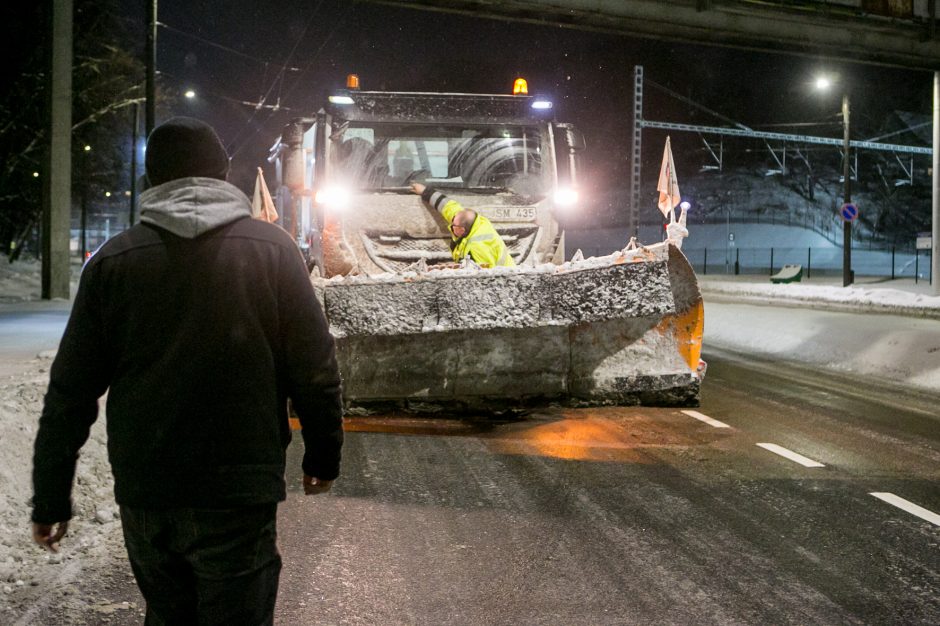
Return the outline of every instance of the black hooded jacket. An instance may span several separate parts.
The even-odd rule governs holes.
[[[220,508],[281,501],[285,498],[285,450],[291,438],[287,409],[288,397],[301,421],[305,448],[303,472],[326,481],[337,477],[343,436],[341,388],[332,339],[297,246],[281,228],[251,218],[248,197],[224,180],[184,177],[147,190],[141,197],[141,223],[108,241],[85,265],[69,322],[54,362],[35,446],[33,521],[47,524],[71,518],[70,494],[78,454],[98,413],[97,400],[107,391],[108,448],[118,504],[146,508]]]

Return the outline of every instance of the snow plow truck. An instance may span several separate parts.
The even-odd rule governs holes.
[[[668,241],[648,246],[629,245],[606,256],[583,259],[579,251],[567,262],[559,216],[578,214],[579,157],[586,143],[573,125],[555,121],[551,101],[526,93],[524,81],[516,81],[513,94],[410,93],[358,90],[358,78],[350,76],[346,89],[334,92],[315,115],[290,120],[270,152],[276,167],[275,201],[281,225],[294,235],[304,255],[336,341],[346,403],[366,410],[451,411],[521,409],[545,404],[697,406],[704,365],[700,360],[704,307],[695,274],[679,248]],[[517,267],[479,268],[471,262],[454,265],[446,221],[410,191],[413,180],[432,187],[490,219],[506,243]]]

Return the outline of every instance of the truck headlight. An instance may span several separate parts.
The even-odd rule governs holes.
[[[315,202],[329,209],[338,210],[345,210],[349,205],[351,198],[351,194],[348,189],[341,187],[328,187],[317,190],[315,194]]]
[[[562,188],[555,191],[554,200],[557,207],[568,208],[574,206],[579,201],[579,195],[577,190],[569,188]]]

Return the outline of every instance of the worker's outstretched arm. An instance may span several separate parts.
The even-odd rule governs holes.
[[[413,182],[411,186],[413,192],[421,196],[422,200],[429,206],[440,213],[449,224],[456,214],[460,212],[463,208],[458,202],[451,200],[441,192],[436,190],[421,183]]]

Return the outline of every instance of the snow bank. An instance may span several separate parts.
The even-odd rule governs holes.
[[[75,592],[73,583],[81,576],[89,576],[89,570],[108,568],[110,555],[120,554],[122,538],[116,505],[113,498],[113,483],[107,457],[104,419],[96,422],[79,458],[73,490],[74,510],[69,532],[59,553],[50,554],[32,542],[29,516],[32,491],[32,452],[52,357],[50,353],[25,364],[21,372],[2,381],[0,385],[0,606],[0,623],[30,622],[29,612],[53,603],[67,614],[71,609],[80,614],[89,599],[82,599]]]
[[[705,277],[700,281],[705,303],[705,330],[703,343],[706,351],[712,347],[810,365],[860,377],[897,383],[929,393],[940,393],[940,297],[932,295],[930,285],[908,281],[882,282],[841,287],[841,277],[836,284],[771,284],[764,278],[739,276],[722,278]]]
[[[703,292],[712,299],[759,304],[778,305],[782,304],[808,306],[816,305],[822,308],[858,312],[877,312],[935,319],[940,319],[940,297],[912,291],[886,287],[883,282],[877,286],[865,286],[855,285],[847,287],[828,285],[812,285],[795,283],[777,284],[737,281],[700,280]]]
[[[25,301],[38,300],[41,295],[41,266],[39,261],[31,260],[11,264],[0,260],[0,303],[21,302]]]
[[[48,383],[48,371],[54,351],[29,351],[17,341],[16,346],[4,345],[4,353],[12,358],[21,353],[30,355],[4,368],[0,383],[0,624],[36,624],[43,607],[54,606],[61,615],[88,616],[88,606],[100,603],[96,598],[81,597],[74,584],[81,578],[101,578],[100,573],[111,570],[113,555],[122,554],[123,541],[113,494],[113,482],[107,457],[104,416],[96,422],[79,458],[73,491],[74,515],[60,553],[50,554],[32,542],[29,516],[32,491],[32,453],[42,402]],[[0,262],[0,308],[11,313],[37,310],[48,311],[50,303],[41,302],[41,263],[33,260],[12,263]],[[75,261],[72,265],[71,296],[75,294],[81,266]],[[68,303],[52,305],[57,310]]]
[[[30,259],[10,264],[4,260],[0,260],[0,304],[35,301],[41,299],[41,263],[37,260]],[[70,292],[73,297],[76,290],[81,267],[77,262],[73,262],[71,268]]]
[[[706,353],[713,348],[758,355],[791,363],[802,363],[858,377],[858,387],[863,387],[865,379],[898,383],[929,393],[940,393],[940,324],[935,320],[887,315],[851,315],[825,310],[815,310],[804,305],[797,308],[751,305],[713,300],[705,294],[705,328],[703,344]]]

